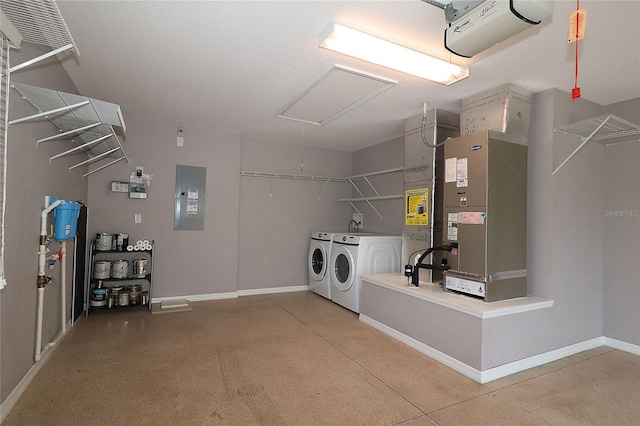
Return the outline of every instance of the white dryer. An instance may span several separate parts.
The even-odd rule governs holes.
[[[361,283],[360,276],[368,274],[400,273],[401,236],[373,234],[334,234],[331,251],[330,276],[331,300],[357,313],[360,313],[361,289]]]
[[[308,258],[309,274],[309,286],[310,290],[330,300],[331,296],[329,266],[333,233],[320,231],[313,231],[311,235],[310,246]]]

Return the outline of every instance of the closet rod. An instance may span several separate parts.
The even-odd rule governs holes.
[[[248,171],[242,171],[241,174],[242,176],[251,177],[268,178],[283,179],[308,180],[312,180],[330,182],[348,183],[349,181],[344,178],[339,178],[322,176],[302,175],[295,174],[275,173],[260,172]]]

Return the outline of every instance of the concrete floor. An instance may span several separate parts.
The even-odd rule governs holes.
[[[360,322],[357,315],[311,292],[299,292],[192,303],[193,311],[153,316],[141,311],[104,313],[81,319],[66,336],[2,424],[8,425],[151,425],[205,425],[212,424],[315,425],[400,425],[640,425],[640,357],[603,346],[483,385],[477,383]]]

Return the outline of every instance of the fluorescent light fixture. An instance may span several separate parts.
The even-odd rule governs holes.
[[[469,73],[468,68],[445,61],[408,48],[353,29],[337,23],[333,23],[319,36],[319,46],[334,51],[392,69],[447,85],[468,77]]]

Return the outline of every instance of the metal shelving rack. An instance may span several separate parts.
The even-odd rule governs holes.
[[[554,169],[553,176],[580,151],[586,144],[592,140],[599,142],[607,146],[630,142],[636,142],[640,140],[640,125],[633,123],[611,114],[592,118],[564,126],[553,131],[581,138],[582,142],[563,162]]]
[[[113,250],[101,251],[96,249],[96,241],[92,240],[90,248],[89,263],[89,268],[90,274],[87,278],[85,284],[85,315],[88,316],[92,313],[105,312],[113,312],[125,310],[146,310],[151,313],[152,302],[153,278],[155,241],[151,241],[151,249],[140,251],[117,251]],[[116,286],[121,286],[128,284],[142,283],[144,291],[148,291],[148,302],[145,304],[140,304],[121,306],[116,306],[110,309],[105,306],[96,307],[91,305],[91,300],[92,290],[100,279],[95,278],[95,260],[127,260],[129,263],[127,277],[122,279],[110,278],[101,279],[105,284],[105,288]],[[144,277],[136,276],[134,274],[132,263],[137,258],[148,259],[150,266],[148,273]]]

